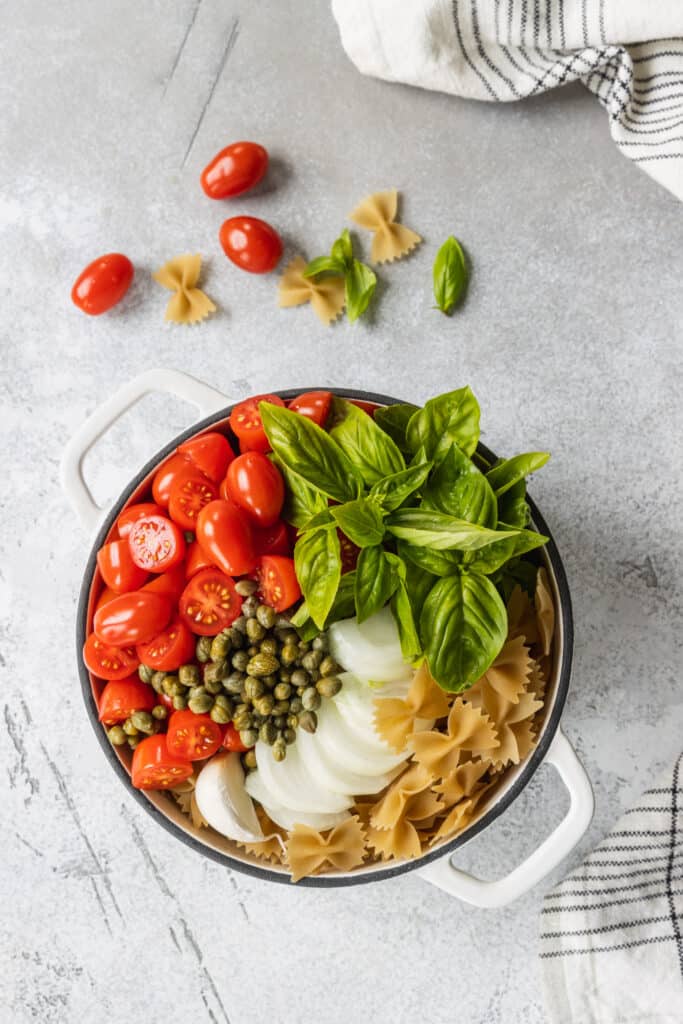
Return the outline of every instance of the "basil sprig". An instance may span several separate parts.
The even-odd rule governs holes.
[[[464,254],[460,244],[455,237],[450,236],[439,249],[433,267],[433,287],[434,295],[438,308],[444,313],[448,315],[464,295],[468,280],[468,272]]]
[[[303,272],[305,277],[315,277],[327,275],[343,276],[345,285],[345,302],[348,319],[353,322],[365,312],[375,291],[377,280],[376,276],[370,267],[355,258],[350,233],[345,228],[339,238],[333,243],[329,256],[321,256],[309,262]]]

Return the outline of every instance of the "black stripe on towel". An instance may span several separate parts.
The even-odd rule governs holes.
[[[465,47],[460,25],[459,13],[458,9],[459,5],[459,0],[452,0],[451,9],[459,45],[464,58],[467,64],[480,80],[492,98],[496,100],[500,99],[498,95],[491,85],[472,60]]]
[[[641,894],[634,897],[629,897],[587,905],[583,904],[564,906],[560,904],[556,906],[544,906],[541,911],[541,914],[583,912],[596,910],[600,911],[607,907],[625,905],[633,903],[641,903],[643,898]],[[667,897],[667,891],[659,893],[652,893],[648,894],[648,899],[652,901],[658,899]],[[673,895],[683,895],[683,889],[673,890]]]
[[[671,794],[670,856],[667,868],[666,885],[673,935],[677,944],[680,973],[683,978],[683,939],[675,906],[672,889],[674,860],[677,837],[678,800],[678,784],[680,764],[683,754],[677,759],[673,774]]]
[[[642,918],[626,922],[619,922],[598,927],[572,930],[560,930],[552,932],[542,932],[539,937],[546,940],[567,937],[580,937],[593,935],[635,927],[657,923],[662,923],[671,919],[668,914],[656,917]]]
[[[674,936],[670,935],[664,935],[662,936],[655,936],[604,947],[595,946],[573,949],[564,949],[542,952],[539,954],[540,958],[554,958],[560,956],[565,956],[578,954],[599,953],[617,951],[623,950],[655,943],[659,943],[674,940]]]
[[[568,896],[595,896],[610,895],[614,893],[642,890],[646,886],[661,884],[662,878],[656,878],[638,883],[602,889],[572,890],[567,890],[559,892],[552,892],[545,896],[546,900],[555,899],[561,899]],[[683,874],[670,877],[672,881],[683,881]]]

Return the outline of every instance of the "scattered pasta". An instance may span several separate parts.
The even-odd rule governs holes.
[[[320,321],[329,326],[342,312],[345,304],[345,288],[343,276],[328,276],[316,280],[304,277],[303,272],[307,264],[303,257],[296,255],[285,268],[279,282],[279,307],[293,307],[309,302]]]
[[[216,306],[206,294],[196,286],[200,275],[202,261],[199,254],[187,254],[173,258],[152,274],[155,281],[174,293],[167,305],[165,319],[170,322],[193,324],[205,319],[208,315],[216,310]]]
[[[376,263],[390,262],[409,253],[423,238],[410,229],[396,222],[398,199],[398,190],[392,189],[386,191],[375,193],[367,197],[349,214],[349,218],[361,227],[374,232],[371,250],[371,260]]]

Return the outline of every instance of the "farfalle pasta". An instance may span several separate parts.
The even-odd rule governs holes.
[[[361,824],[357,817],[350,817],[324,834],[306,825],[296,825],[290,833],[286,846],[288,863],[293,883],[305,876],[319,873],[330,867],[342,872],[350,871],[362,863],[366,854],[365,835]]]
[[[403,751],[418,719],[437,719],[447,716],[449,709],[449,703],[447,695],[434,681],[425,662],[417,671],[406,698],[376,698],[375,703],[374,724],[376,730],[389,746],[398,752]]]
[[[420,855],[422,845],[419,829],[431,825],[442,808],[441,798],[432,790],[433,776],[422,765],[413,765],[401,776],[391,784],[386,793],[369,811],[367,830],[368,845],[384,860],[395,858],[412,858]]]
[[[165,319],[170,322],[193,324],[205,319],[208,315],[216,310],[216,306],[206,294],[196,286],[200,276],[202,259],[199,254],[188,254],[174,257],[152,274],[155,281],[174,293],[167,305]]]
[[[445,777],[457,768],[465,751],[477,751],[477,756],[493,760],[493,753],[500,744],[495,725],[489,717],[486,710],[458,697],[453,703],[447,721],[447,731],[428,731],[415,733],[409,740],[415,761],[436,777]]]
[[[349,219],[360,226],[374,233],[371,248],[371,260],[376,263],[390,262],[407,254],[423,239],[415,232],[396,221],[398,198],[398,190],[392,189],[386,191],[374,193],[363,200],[349,215]]]
[[[237,846],[259,859],[272,863],[283,863],[286,858],[286,851],[285,842],[287,835],[286,831],[275,825],[262,807],[257,806],[256,811],[261,828],[266,838],[260,842],[254,842],[236,841]]]
[[[313,310],[322,323],[328,325],[342,313],[345,303],[345,285],[343,276],[328,276],[317,279],[304,277],[303,272],[308,264],[302,256],[296,256],[287,265],[280,279],[278,291],[278,303],[280,307],[295,307],[310,302]]]
[[[537,574],[534,602],[539,637],[544,657],[549,655],[554,632],[555,618],[555,612],[547,574],[545,568],[540,568]]]

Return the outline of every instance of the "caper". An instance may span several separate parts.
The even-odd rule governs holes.
[[[313,710],[305,710],[299,717],[299,727],[310,733],[315,733],[317,726],[317,716]]]
[[[249,639],[254,642],[262,640],[266,636],[266,631],[263,625],[255,618],[248,618],[247,620],[246,633]]]
[[[310,644],[306,641],[299,641],[298,648],[300,656],[305,655],[310,649]]]
[[[271,720],[277,729],[282,729],[286,727],[286,716],[282,715],[279,715],[272,718]]]
[[[214,706],[217,706],[222,708],[232,716],[233,712],[233,703],[230,698],[224,694],[220,694],[216,697]]]
[[[184,695],[175,696],[172,700],[173,706],[175,710],[185,710],[188,705],[188,698]]]
[[[244,688],[245,695],[252,700],[261,697],[265,691],[265,686],[261,679],[251,676],[247,676],[245,681]]]
[[[240,714],[235,713],[233,720],[233,724],[238,731],[248,730],[252,727],[253,721],[252,715],[248,712],[244,712]]]
[[[290,745],[295,742],[296,738],[296,731],[292,728],[289,727],[284,730],[283,737],[287,745]]]
[[[129,747],[134,750],[141,741],[142,738],[139,734],[135,736],[127,736],[127,742]]]
[[[254,594],[257,589],[258,585],[255,580],[243,579],[238,581],[234,588],[241,597],[247,598]]]
[[[188,698],[188,708],[195,714],[204,714],[210,711],[214,703],[214,697],[205,691],[203,695]]]
[[[332,657],[328,655],[319,663],[319,669],[321,677],[333,676],[340,671],[340,667]]]
[[[224,661],[231,647],[231,643],[230,634],[226,631],[222,631],[213,638],[210,651],[211,660],[215,662]]]
[[[155,719],[162,721],[166,719],[168,715],[168,710],[166,706],[162,704],[159,704],[154,707],[151,712]]]
[[[328,676],[320,679],[316,684],[316,690],[322,697],[329,698],[333,698],[342,689],[342,682],[335,676]]]
[[[245,730],[239,730],[240,739],[243,745],[247,747],[253,747],[258,740],[258,732],[255,730],[250,728]]]
[[[278,651],[278,644],[275,638],[266,636],[261,642],[259,646],[259,652],[271,655],[276,655]]]
[[[204,681],[205,685],[210,682],[218,682],[220,688],[223,679],[228,673],[228,666],[225,660],[213,661],[205,667],[204,674]]]
[[[240,672],[233,671],[225,680],[223,684],[228,693],[238,695],[244,691],[246,677]]]
[[[312,669],[309,673],[309,678],[312,683],[316,683],[320,677],[320,673],[318,669]]]
[[[142,682],[148,684],[152,683],[152,678],[154,674],[154,669],[144,664],[140,664],[138,667],[138,675]]]
[[[201,636],[198,640],[196,646],[196,656],[198,661],[203,662],[210,660],[210,653],[212,641],[212,638],[208,636]]]
[[[267,720],[259,729],[259,739],[263,742],[269,745],[273,744],[277,735],[277,731],[271,720]]]
[[[181,665],[178,671],[178,678],[182,685],[186,687],[190,687],[198,685],[201,677],[199,667],[193,664]]]
[[[169,676],[165,676],[162,683],[162,692],[168,696],[173,696],[173,688],[179,685],[176,678]],[[184,692],[182,686],[180,692]]]
[[[211,709],[210,714],[211,719],[218,724],[226,724],[231,721],[232,715],[225,708],[215,703]]]
[[[291,683],[291,673],[288,669],[282,668],[278,674],[278,680],[283,683]]]
[[[318,668],[323,659],[322,651],[311,650],[302,657],[301,662],[302,668],[303,668],[310,672]]]
[[[242,758],[242,763],[244,767],[248,770],[252,770],[256,769],[257,765],[257,760],[255,752],[252,750],[248,750],[250,751],[245,752]]]
[[[260,652],[260,647],[256,644],[252,644],[247,647],[247,653],[250,658],[254,657],[254,656]]]
[[[236,705],[234,710],[235,716],[251,712],[251,705],[243,702],[241,702]]]
[[[210,694],[215,695],[219,694],[223,692],[223,685],[221,679],[215,680],[209,680],[205,678],[204,683],[205,688]]]
[[[290,699],[290,712],[295,715],[298,715],[303,709],[303,705],[300,696],[295,696]]]
[[[248,619],[256,616],[257,609],[260,603],[254,595],[252,595],[245,599],[242,605],[242,615]]]
[[[284,760],[287,752],[285,739],[281,738],[277,738],[273,744],[272,749],[273,757],[275,761],[280,762]]]
[[[261,680],[268,689],[272,689],[278,681],[278,677],[274,674],[267,674],[269,675],[262,676]]]
[[[273,694],[276,700],[287,700],[290,696],[292,692],[292,686],[288,683],[279,682],[273,689]]]
[[[241,649],[244,645],[244,639],[245,641],[244,633],[237,629],[233,625],[230,629],[229,632],[232,648],[236,650]]]
[[[116,746],[120,746],[126,743],[128,738],[123,728],[119,725],[113,725],[108,731],[107,735],[111,743]]]
[[[258,653],[249,660],[245,670],[250,675],[259,677],[269,675],[277,671],[279,667],[278,661],[274,656],[262,653]]]
[[[234,642],[233,631],[235,631],[242,635],[246,634],[246,623],[247,619],[245,614],[242,614],[234,620],[231,626],[231,638]]]
[[[298,686],[296,691],[298,698],[299,696],[300,698],[307,688],[307,686]]]
[[[265,604],[260,604],[256,610],[256,617],[259,623],[267,630],[272,629],[275,625],[277,617],[276,613],[273,608]]]
[[[294,665],[298,659],[299,655],[298,648],[295,644],[290,643],[286,643],[283,647],[280,653],[280,660],[283,665],[287,666]]]
[[[234,669],[241,672],[245,671],[249,662],[249,656],[245,650],[238,650],[232,655],[231,663]]]
[[[312,646],[313,650],[320,651],[326,651],[328,646],[328,640],[326,634],[322,633],[315,637],[312,642]]]
[[[290,704],[289,700],[280,700],[275,703],[273,709],[273,714],[277,716],[283,715],[286,716],[289,712],[290,708]]]
[[[139,732],[137,728],[132,722],[130,717],[123,722],[122,728],[127,736],[137,736]]]
[[[264,716],[252,710],[252,728],[258,730],[263,723],[267,720],[267,716]]]
[[[159,693],[163,692],[163,682],[165,678],[165,673],[161,671],[154,672],[151,680],[151,684],[155,692]]]
[[[291,680],[291,684],[296,687],[307,686],[309,682],[309,676],[307,672],[301,668],[297,668],[292,673]]]
[[[297,714],[289,714],[286,719],[286,724],[288,728],[295,729],[297,728],[299,720]]]
[[[262,715],[267,716],[273,712],[275,705],[274,697],[270,694],[266,694],[254,700],[254,707],[257,712]]]
[[[137,710],[131,714],[130,719],[131,722],[139,732],[143,732],[150,735],[154,730],[155,724],[155,720],[149,712]]]
[[[274,630],[275,637],[284,645],[298,645],[298,636],[288,623],[287,626],[276,626]]]
[[[315,687],[309,687],[304,692],[301,698],[304,709],[308,711],[315,711],[320,707],[321,699],[319,694]]]

